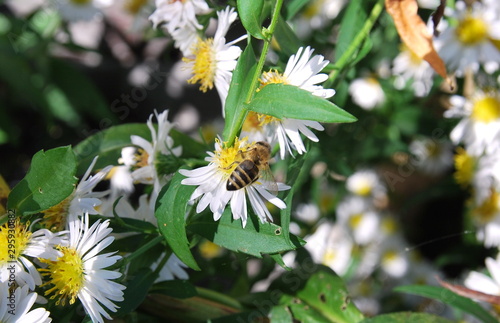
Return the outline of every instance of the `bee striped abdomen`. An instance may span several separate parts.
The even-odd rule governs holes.
[[[237,166],[231,174],[227,182],[226,187],[227,191],[233,191],[238,190],[252,183],[257,179],[259,174],[259,170],[253,161],[249,160],[244,160]]]

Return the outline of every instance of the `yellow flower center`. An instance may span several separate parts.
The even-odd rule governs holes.
[[[199,246],[199,250],[202,257],[206,259],[212,259],[222,254],[223,249],[217,245],[210,241],[206,240],[202,242],[201,242]]]
[[[492,191],[488,198],[480,205],[473,209],[472,212],[473,217],[481,224],[485,224],[491,221],[496,215],[499,211],[500,195],[497,191]]]
[[[431,158],[439,156],[439,155],[441,152],[441,148],[436,142],[432,141],[430,142],[428,142],[425,146],[429,157]]]
[[[488,32],[486,24],[480,19],[468,16],[460,22],[456,29],[456,34],[459,41],[468,46],[472,46],[477,44],[487,39],[487,34]]]
[[[336,257],[337,259],[337,254],[334,249],[329,249],[324,253],[323,257],[323,261],[321,262],[325,265],[328,265],[335,261]]]
[[[93,0],[71,0],[69,1],[75,5],[83,6],[88,4]]]
[[[354,188],[353,192],[358,195],[363,196],[367,196],[371,194],[372,190],[372,186],[370,182],[366,180],[362,180],[358,185],[358,186]]]
[[[454,177],[457,183],[464,187],[465,187],[471,183],[473,176],[476,164],[476,159],[472,156],[468,154],[464,148],[458,147],[457,149],[457,153],[454,158],[455,166],[455,170]]]
[[[19,217],[14,220],[7,222],[0,227],[0,266],[4,265],[10,261],[16,261],[19,257],[24,251],[28,245],[30,241],[32,233],[28,229],[29,224],[25,225],[20,223]]]
[[[403,52],[407,52],[409,55],[410,61],[412,64],[413,65],[417,66],[421,64],[423,60],[422,58],[417,55],[409,48],[403,43],[400,46],[400,51]]]
[[[239,162],[243,160],[242,152],[247,151],[252,144],[245,143],[241,148],[240,146],[242,142],[246,141],[245,137],[242,141],[236,138],[234,143],[232,147],[225,147],[225,142],[223,148],[219,151],[215,151],[215,156],[216,162],[220,170],[222,170],[229,176],[237,166]],[[221,142],[217,139],[216,140],[217,142]]]
[[[66,218],[69,211],[69,204],[73,197],[72,193],[71,195],[64,200],[58,204],[42,212],[44,214],[41,223],[44,227],[53,232],[61,231],[64,227],[66,222]]]
[[[382,258],[382,262],[386,264],[387,264],[396,260],[398,256],[397,252],[393,250],[389,250],[385,252]]]
[[[143,149],[139,148],[136,153],[135,156],[135,158],[136,162],[134,166],[138,168],[141,168],[149,165],[148,161],[149,157],[149,154]]]
[[[207,90],[212,89],[214,85],[215,74],[216,68],[216,54],[213,48],[213,40],[214,39],[210,38],[205,40],[199,39],[197,43],[194,46],[193,53],[196,58],[190,58],[184,57],[182,61],[189,62],[193,62],[193,67],[192,69],[193,77],[188,80],[188,84],[193,84],[200,83],[200,90],[203,92],[207,92]]]
[[[391,218],[387,217],[382,220],[382,228],[384,231],[385,232],[389,234],[395,233],[397,229],[397,225],[395,220]]]
[[[303,12],[303,16],[306,18],[310,19],[315,16],[319,14],[321,8],[324,1],[325,0],[316,0],[306,6],[305,10]]]
[[[70,305],[74,304],[79,292],[83,288],[85,275],[84,273],[83,260],[76,250],[70,247],[59,246],[56,248],[64,254],[55,261],[44,259],[39,259],[44,263],[48,264],[47,268],[37,269],[49,280],[41,285],[41,287],[52,285],[50,289],[46,290],[44,295],[47,296],[51,294],[50,299],[52,300],[58,298],[56,305],[65,305],[68,299]]]
[[[6,208],[8,195],[10,194],[10,188],[6,182],[5,182],[4,178],[0,175],[0,216],[1,216],[6,213]]]
[[[132,14],[137,14],[140,10],[148,1],[149,0],[126,0],[124,6],[125,10]]]
[[[358,227],[359,226],[361,222],[363,217],[363,213],[359,213],[352,215],[349,219],[349,223],[350,227],[354,228],[354,229]]]
[[[492,96],[488,95],[474,102],[473,110],[471,116],[472,119],[479,122],[488,123],[500,119],[500,102],[499,98]]]
[[[263,72],[261,78],[259,79],[260,85],[259,89],[261,89],[265,86],[269,84],[289,84],[289,83],[286,77],[282,74],[275,70],[272,70],[268,72]]]

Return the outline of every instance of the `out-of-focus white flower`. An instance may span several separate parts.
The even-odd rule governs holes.
[[[102,10],[112,4],[112,0],[51,0],[51,1],[61,14],[62,18],[68,21],[73,21],[98,19],[102,18]]]
[[[29,292],[29,289],[27,285],[21,287],[17,287],[13,292],[9,292],[9,284],[0,281],[0,299],[2,300],[0,303],[0,322],[7,323],[29,323],[33,322],[40,323],[48,323],[53,320],[49,317],[50,312],[43,308],[39,308],[32,310],[31,309],[37,298],[37,293]],[[14,305],[14,310],[10,305]]]
[[[315,30],[320,29],[326,26],[334,19],[335,19],[348,1],[346,0],[314,0],[309,2],[304,8],[296,17],[292,23],[295,27],[295,30],[300,39],[303,39],[310,35]]]
[[[380,179],[378,175],[374,170],[368,169],[360,169],[348,177],[346,181],[346,188],[352,193],[358,196],[366,198],[373,198],[377,199],[382,198],[386,196],[386,187]]]
[[[292,149],[301,154],[307,151],[300,135],[303,134],[312,141],[316,142],[319,140],[316,136],[309,128],[321,131],[325,128],[317,121],[293,119],[286,118],[280,119],[271,116],[249,113],[246,123],[243,129],[243,134],[247,136],[252,140],[260,140],[259,138],[264,137],[272,144],[279,143],[280,149],[280,156],[283,160],[287,151],[292,155]],[[323,82],[329,77],[320,71],[330,62],[321,55],[316,55],[312,56],[314,50],[308,46],[307,48],[300,47],[296,54],[291,56],[288,61],[283,75],[275,70],[263,73],[260,80],[262,88],[269,84],[277,83],[293,85],[310,92],[314,95],[325,98],[330,98],[335,94],[335,90],[331,89],[324,89],[319,83]]]
[[[445,111],[444,116],[448,118],[462,118],[449,135],[454,144],[464,143],[468,152],[477,157],[485,152],[489,154],[500,149],[500,93],[497,91],[489,91],[477,90],[470,99],[457,95],[453,95],[450,99],[451,106],[449,110]]]
[[[170,33],[179,28],[192,27],[196,29],[202,29],[203,26],[199,24],[196,15],[201,15],[209,13],[211,10],[205,0],[185,0],[181,1],[173,0],[156,0],[155,2],[156,8],[149,18],[152,21],[154,29],[161,25]]]
[[[412,160],[413,165],[414,164],[423,172],[430,175],[438,175],[450,169],[453,165],[453,147],[451,143],[447,141],[437,141],[427,137],[425,138],[419,138],[412,141],[409,146],[409,150],[416,158],[416,160]]]
[[[422,59],[415,54],[406,46],[402,46],[402,49],[393,62],[392,74],[396,76],[394,84],[397,89],[403,89],[409,81],[416,96],[422,97],[428,94],[432,88],[434,72],[428,62]]]
[[[477,238],[484,243],[485,247],[500,247],[500,192],[492,188],[488,197],[483,200],[480,204],[475,204],[471,211],[471,216],[473,220],[478,227]]]
[[[263,223],[273,220],[265,203],[267,200],[282,210],[286,207],[285,203],[271,193],[275,188],[271,186],[276,184],[263,178],[259,178],[251,183],[239,189],[233,190],[228,190],[227,187],[228,180],[235,169],[244,159],[241,152],[246,152],[253,148],[254,143],[249,143],[245,140],[236,139],[233,147],[225,147],[221,140],[216,140],[214,153],[208,151],[209,157],[205,158],[209,165],[192,170],[178,170],[181,174],[187,177],[180,182],[185,185],[193,185],[198,186],[191,196],[191,200],[200,198],[195,212],[199,213],[209,206],[213,214],[215,221],[219,220],[227,205],[230,202],[232,214],[234,219],[241,219],[243,227],[245,226],[248,218],[247,207],[247,196],[255,213]],[[281,183],[277,183],[277,189],[283,191],[290,187]]]
[[[500,256],[497,256],[496,260],[490,257],[486,258],[485,263],[490,276],[476,271],[471,271],[465,279],[464,284],[467,288],[471,289],[487,294],[493,295],[500,296]]]
[[[371,110],[381,105],[385,100],[385,95],[383,90],[379,82],[376,78],[372,77],[365,77],[356,79],[349,85],[349,92],[351,96],[354,103],[358,105],[362,108],[366,110]]]
[[[410,265],[407,252],[405,248],[406,244],[401,236],[396,234],[385,239],[380,246],[381,251],[380,254],[380,267],[385,273],[394,278],[402,278],[409,271]]]
[[[360,245],[365,245],[373,241],[379,232],[380,221],[379,214],[373,210],[367,200],[356,196],[349,196],[339,203],[336,211],[338,223],[347,227],[352,234],[355,242]]]
[[[455,3],[455,10],[449,16],[459,21],[456,27],[448,26],[434,41],[435,46],[440,56],[448,67],[450,72],[456,72],[457,76],[463,76],[466,70],[469,69],[473,72],[477,72],[481,64],[489,74],[498,69],[500,61],[500,50],[497,45],[500,40],[500,17],[498,12],[490,3],[474,2],[469,8],[462,0]]]
[[[320,210],[318,206],[316,204],[312,203],[303,203],[298,205],[296,209],[293,213],[294,217],[306,223],[311,224],[316,223],[318,220],[320,216]]]

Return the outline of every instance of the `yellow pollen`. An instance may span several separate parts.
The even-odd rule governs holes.
[[[476,45],[481,42],[487,39],[488,30],[486,24],[480,19],[468,16],[460,22],[455,31],[458,39],[465,45],[470,46]]]
[[[320,10],[324,1],[325,0],[316,0],[307,6],[303,12],[303,16],[306,18],[310,19],[320,13]]]
[[[136,162],[134,166],[138,168],[141,168],[149,165],[148,161],[149,157],[149,154],[143,149],[139,148],[137,151],[136,155],[135,153],[135,158]]]
[[[137,14],[140,10],[148,1],[149,0],[126,0],[124,6],[125,10],[132,14]]]
[[[500,194],[497,192],[492,190],[491,194],[489,196],[483,203],[472,210],[472,215],[479,223],[484,224],[489,223],[496,215],[500,211],[499,207],[500,199]]]
[[[69,1],[75,5],[83,6],[88,4],[93,0],[71,0]]]
[[[66,222],[66,218],[69,211],[69,205],[74,195],[72,194],[58,204],[42,212],[44,214],[42,219],[40,223],[49,230],[53,232],[57,232],[63,230]]]
[[[182,61],[189,62],[194,62],[192,70],[193,77],[188,80],[188,84],[193,84],[200,83],[200,91],[205,92],[208,90],[213,88],[214,84],[215,75],[216,69],[216,61],[215,52],[213,48],[213,37],[205,40],[199,39],[195,45],[193,51],[195,58],[190,58],[184,57]]]
[[[393,261],[396,260],[398,255],[396,251],[392,250],[389,250],[385,252],[382,258],[383,258],[382,262],[387,264],[388,263]]]
[[[260,85],[259,89],[261,89],[265,86],[269,84],[289,84],[289,83],[286,77],[282,74],[275,70],[272,70],[268,72],[263,72],[261,78],[259,79]]]
[[[474,102],[473,110],[471,116],[472,119],[479,122],[488,123],[500,119],[500,102],[499,98],[492,96],[488,95]]]
[[[202,242],[201,242],[199,246],[199,250],[202,257],[206,259],[212,259],[222,254],[223,250],[222,248],[210,241],[206,240]]]
[[[372,187],[369,181],[364,180],[362,181],[361,181],[360,185],[354,189],[354,193],[361,196],[366,196],[370,195],[372,191]]]
[[[25,225],[20,222],[19,218],[17,218],[11,222],[7,222],[0,227],[0,267],[6,264],[10,261],[17,261],[20,255],[22,255],[29,243],[31,238],[32,233],[28,230],[29,222]]]
[[[48,265],[47,268],[38,269],[43,276],[45,276],[48,281],[42,284],[41,287],[51,286],[47,291],[46,289],[44,296],[53,295],[49,297],[51,300],[58,298],[55,305],[65,305],[68,299],[70,305],[74,304],[79,293],[84,285],[85,276],[82,258],[74,248],[59,246],[56,248],[64,254],[55,261],[44,259],[39,259],[44,263]]]
[[[237,166],[239,162],[243,160],[242,152],[247,151],[253,143],[249,144],[247,143],[240,147],[242,141],[246,141],[246,137],[242,140],[236,138],[234,143],[232,147],[224,147],[225,143],[223,144],[223,148],[219,151],[214,151],[216,162],[220,170],[222,170],[229,176]],[[215,140],[219,143],[221,142],[218,139]]]
[[[324,253],[323,257],[323,261],[321,262],[325,265],[328,265],[335,261],[336,257],[337,259],[337,254],[333,249],[329,249]]]
[[[355,229],[356,228],[360,225],[361,222],[363,217],[363,213],[358,213],[353,215],[352,215],[349,220],[349,225],[353,228]]]
[[[468,154],[464,148],[458,147],[457,149],[457,153],[454,158],[455,164],[455,170],[454,177],[457,183],[464,187],[468,186],[471,183],[476,165],[476,161],[474,157]]]

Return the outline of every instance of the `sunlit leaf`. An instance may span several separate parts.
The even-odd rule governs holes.
[[[264,3],[264,0],[238,0],[237,3],[238,13],[242,23],[246,30],[254,37],[258,39],[265,39],[265,37],[262,33],[262,26],[261,24],[262,20],[261,16]]]

